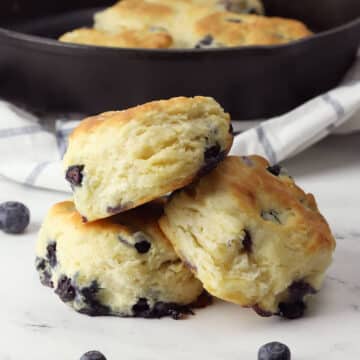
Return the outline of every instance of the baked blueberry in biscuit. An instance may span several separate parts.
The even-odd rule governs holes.
[[[84,165],[72,165],[67,168],[65,176],[66,180],[70,183],[72,187],[79,186],[83,185],[82,184],[83,176]]]
[[[258,156],[248,157],[228,157],[211,172],[192,185],[173,194],[166,205],[164,214],[160,220],[160,226],[173,245],[175,250],[189,268],[203,284],[204,288],[211,294],[222,299],[248,307],[252,307],[260,316],[270,316],[275,314],[292,319],[303,316],[306,306],[306,297],[314,294],[320,289],[326,270],[331,263],[335,242],[327,222],[320,213],[313,196],[305,193],[294,183],[293,179],[276,167],[270,167],[266,160]]]
[[[212,46],[214,40],[212,36],[208,34],[209,35],[205,35],[195,46],[195,48],[199,49],[203,48],[207,48]]]
[[[89,222],[131,209],[189,184],[207,169],[212,169],[223,159],[231,147],[233,136],[229,131],[231,118],[213,98],[197,96],[192,98],[181,97],[152,102],[126,110],[109,112],[86,119],[71,134],[67,151],[64,157],[64,167],[67,179],[73,187],[75,205],[80,214]]]
[[[163,202],[159,200],[130,211],[106,219],[84,224],[71,201],[62,202],[53,206],[46,217],[39,234],[36,251],[36,268],[43,284],[53,288],[59,299],[79,312],[92,316],[107,315],[157,318],[168,316],[178,319],[192,313],[191,309],[197,306],[196,302],[203,291],[202,285],[181,261],[160,229],[157,222],[162,213]]]

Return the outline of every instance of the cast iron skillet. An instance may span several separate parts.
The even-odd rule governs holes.
[[[0,0],[0,96],[49,112],[79,112],[87,114],[113,109],[122,109],[151,100],[181,95],[206,95],[215,97],[235,119],[250,119],[274,116],[289,110],[336,85],[354,60],[360,41],[360,0],[264,0],[267,14],[301,19],[318,33],[311,38],[284,45],[201,50],[156,50],[103,48],[63,44],[53,40],[62,33],[73,28],[91,24],[92,15],[95,9],[110,5],[113,1],[87,0],[65,0],[59,1],[37,0]]]

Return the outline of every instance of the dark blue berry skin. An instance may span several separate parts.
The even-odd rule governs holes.
[[[291,354],[289,348],[285,345],[281,343],[277,342],[272,342],[264,345],[259,349],[258,356],[258,360],[290,360],[291,358]]]
[[[75,166],[71,166],[67,169],[65,178],[71,185],[73,187],[82,185],[83,175],[84,165],[73,165]]]
[[[106,360],[106,358],[103,354],[98,351],[91,351],[87,352],[81,356],[80,360]]]
[[[0,205],[0,229],[7,233],[12,234],[18,234],[23,232],[29,224],[30,220],[30,213],[28,208],[24,204],[17,202],[6,202],[1,204]]]
[[[267,168],[268,171],[275,176],[279,176],[281,172],[281,166],[277,164],[276,165],[270,166]]]
[[[198,42],[195,46],[196,49],[199,49],[209,47],[212,43],[214,39],[210,34],[208,35],[207,35]]]
[[[249,231],[245,230],[244,231],[245,235],[243,240],[242,241],[243,249],[246,251],[244,252],[250,253],[252,250],[252,239],[250,234]]]
[[[148,241],[144,240],[145,241],[142,241],[135,243],[135,247],[138,252],[138,253],[143,254],[147,253],[150,249],[151,248],[151,244]]]

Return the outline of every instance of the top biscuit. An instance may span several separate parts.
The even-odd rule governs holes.
[[[233,137],[231,131],[230,117],[214,99],[200,96],[192,98],[179,97],[168,100],[155,101],[123,111],[108,112],[84,120],[70,136],[68,149],[64,157],[64,166],[67,179],[73,187],[75,204],[80,214],[89,221],[107,217],[150,201],[184,186],[213,168],[223,159],[230,149]]]

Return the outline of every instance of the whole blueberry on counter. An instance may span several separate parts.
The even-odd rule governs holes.
[[[105,356],[100,352],[98,351],[89,351],[87,352],[81,356],[80,360],[106,360]]]
[[[258,356],[258,360],[290,360],[291,358],[291,354],[289,348],[285,345],[279,342],[272,342],[264,345],[259,349]]]
[[[9,201],[4,203],[0,204],[0,229],[7,233],[13,234],[17,234],[21,233],[25,230],[29,223],[30,219],[30,213],[28,208],[22,203]]]

